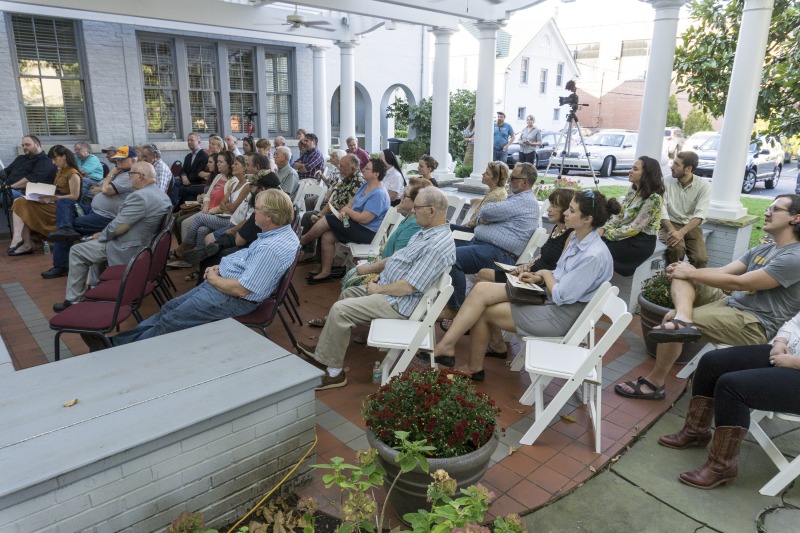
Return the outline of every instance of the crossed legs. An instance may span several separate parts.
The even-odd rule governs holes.
[[[320,273],[313,277],[320,279],[327,277],[331,274],[331,269],[335,255],[335,246],[338,241],[329,226],[326,217],[321,217],[301,239],[301,245],[306,245],[320,239],[320,248],[321,264]]]

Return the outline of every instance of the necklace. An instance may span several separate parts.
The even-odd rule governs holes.
[[[551,232],[550,238],[554,239],[559,237],[562,235],[567,231],[567,227],[565,226],[559,229],[560,228],[556,225]]]

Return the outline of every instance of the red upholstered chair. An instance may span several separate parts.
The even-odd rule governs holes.
[[[302,251],[298,251],[296,258],[292,264],[283,275],[274,294],[265,300],[251,313],[237,317],[236,318],[239,322],[251,328],[258,330],[266,337],[268,337],[267,327],[271,325],[276,315],[279,317],[294,347],[297,348],[297,342],[288,324],[280,310],[280,306],[285,303],[289,289],[298,261]]]
[[[60,350],[59,341],[62,334],[67,332],[90,335],[100,338],[108,347],[112,347],[110,341],[106,335],[127,319],[134,311],[133,303],[141,300],[147,282],[151,258],[151,252],[149,248],[143,248],[136,256],[129,261],[118,287],[117,295],[114,301],[83,301],[72,305],[52,318],[50,322],[50,328],[56,331],[55,340],[55,360],[60,360]]]

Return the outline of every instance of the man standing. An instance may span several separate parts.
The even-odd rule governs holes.
[[[150,163],[154,168],[156,172],[156,183],[164,192],[168,192],[170,184],[173,180],[173,176],[170,167],[161,160],[161,153],[157,146],[153,144],[146,144],[141,147],[139,154],[140,160]]]
[[[274,292],[281,278],[295,260],[299,245],[298,238],[290,226],[295,212],[292,203],[286,194],[279,190],[271,189],[257,194],[255,208],[256,223],[263,231],[251,246],[223,258],[218,266],[209,267],[205,272],[205,282],[185,294],[166,303],[159,312],[129,331],[121,333],[111,339],[112,344],[117,346],[185,329],[215,321],[248,314],[255,310],[259,304]],[[87,336],[85,340],[92,350],[105,347],[99,340],[92,341]]]
[[[455,246],[446,218],[448,204],[446,194],[434,187],[426,187],[418,192],[414,205],[417,222],[422,229],[413,236],[406,247],[396,252],[390,257],[366,266],[360,273],[377,273],[378,277],[365,286],[350,287],[341,292],[340,299],[331,308],[316,347],[298,343],[298,351],[308,362],[327,371],[318,390],[344,387],[347,383],[343,364],[352,329],[356,326],[368,324],[372,319],[383,318],[403,319],[410,316],[422,297],[447,267],[455,262]]]
[[[277,168],[277,174],[281,183],[281,189],[289,195],[294,202],[293,194],[295,193],[299,183],[298,173],[290,164],[291,150],[285,146],[281,146],[275,149],[275,154],[274,158]]]
[[[101,231],[95,234],[91,240],[73,246],[69,254],[69,268],[65,302],[53,306],[54,311],[59,312],[82,299],[91,267],[105,263],[110,265],[125,264],[143,248],[149,246],[156,233],[160,228],[171,204],[168,197],[156,184],[156,173],[152,165],[145,162],[137,162],[129,172],[130,181],[135,191],[126,197],[115,218]]]
[[[306,133],[304,140],[304,145],[305,149],[298,160],[294,162],[293,167],[297,172],[300,179],[306,179],[315,178],[316,172],[324,170],[324,156],[317,147],[318,137],[312,133]]]
[[[493,154],[493,160],[505,163],[507,159],[507,152],[508,148],[513,142],[515,138],[515,134],[512,127],[505,122],[505,114],[501,111],[497,111],[497,121],[494,127]]]
[[[49,234],[48,238],[54,243],[53,258],[53,268],[41,273],[43,279],[51,279],[68,275],[69,255],[71,244],[85,235],[90,235],[101,231],[117,216],[124,201],[134,190],[129,172],[138,160],[136,150],[128,146],[121,146],[113,159],[115,166],[99,185],[90,189],[93,196],[91,205],[81,204],[84,214],[78,216],[75,201],[63,199],[56,203],[56,231]]]
[[[355,155],[358,158],[360,170],[364,171],[363,170],[367,163],[369,162],[370,156],[368,152],[360,147],[358,145],[357,139],[354,137],[350,137],[346,140],[347,148],[346,153]]]
[[[9,186],[14,199],[25,195],[25,189],[28,183],[38,183],[53,184],[57,169],[42,150],[40,140],[35,136],[25,136],[22,140],[23,155],[17,156],[10,165],[0,172],[0,178]]]
[[[696,268],[689,263],[677,262],[667,266],[667,276],[671,281],[671,296],[676,308],[667,314],[663,323],[650,331],[648,337],[658,343],[655,366],[647,376],[616,385],[615,392],[621,396],[637,399],[664,400],[664,382],[672,366],[681,353],[683,343],[696,341],[728,344],[736,346],[765,344],[774,337],[781,326],[795,315],[800,305],[800,195],[779,195],[765,211],[764,229],[774,242],[753,247],[739,259],[719,268]]]
[[[180,177],[180,185],[176,188],[178,192],[172,194],[175,199],[175,204],[179,205],[184,202],[190,200],[196,200],[197,195],[202,194],[205,183],[205,177],[200,174],[205,173],[205,169],[208,161],[208,155],[202,150],[200,137],[197,133],[193,132],[187,136],[187,144],[191,152],[185,156]]]
[[[238,140],[233,134],[228,134],[225,138],[225,143],[228,151],[231,151],[235,156],[240,155],[244,155],[237,145]]]
[[[697,153],[690,151],[683,151],[676,154],[671,167],[672,179],[665,180],[664,204],[659,239],[668,247],[664,254],[668,265],[683,260],[684,255],[688,256],[689,262],[696,268],[705,268],[708,262],[706,246],[703,236],[701,226],[707,214],[711,199],[711,185],[702,178],[695,178],[692,174],[699,161]]]

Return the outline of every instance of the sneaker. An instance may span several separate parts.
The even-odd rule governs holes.
[[[326,372],[322,379],[321,385],[314,390],[318,390],[317,391],[330,389],[343,387],[347,385],[346,373],[343,369],[337,377],[332,377]]]
[[[297,349],[299,354],[313,359],[315,351],[315,347],[305,344],[301,342],[297,342]]]
[[[182,258],[186,262],[192,264],[197,264],[209,257],[216,255],[220,249],[220,245],[215,242],[200,248],[195,248],[191,250],[184,252]]]
[[[48,240],[55,242],[72,242],[77,241],[81,239],[81,234],[77,232],[77,231],[70,227],[62,227],[53,232],[48,234]]]

